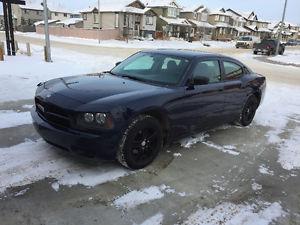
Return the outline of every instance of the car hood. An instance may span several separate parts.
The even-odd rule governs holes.
[[[106,74],[93,74],[91,75],[87,75],[68,77],[51,80],[44,84],[44,88],[51,92],[51,93],[60,95],[66,97],[84,104],[102,99],[115,97],[119,95],[122,95],[130,93],[136,93],[152,91],[160,87],[148,84],[119,77]]]

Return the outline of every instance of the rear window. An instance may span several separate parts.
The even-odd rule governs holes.
[[[243,67],[235,63],[231,62],[224,61],[223,63],[225,72],[225,80],[234,80],[238,79],[244,74]]]

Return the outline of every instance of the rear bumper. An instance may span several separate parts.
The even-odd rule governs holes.
[[[56,146],[77,154],[84,155],[90,157],[96,157],[106,159],[114,159],[120,142],[121,137],[121,133],[117,133],[113,134],[108,132],[100,135],[86,133],[69,129],[68,128],[62,129],[55,127],[47,122],[37,113],[35,107],[31,111],[31,115],[33,120],[33,124],[36,130],[41,136],[47,142]]]

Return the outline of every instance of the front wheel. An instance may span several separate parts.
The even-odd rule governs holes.
[[[256,97],[254,96],[250,96],[246,102],[244,106],[238,123],[242,126],[249,126],[252,122],[254,118],[256,111],[258,107],[258,101]]]
[[[163,146],[163,134],[162,129],[157,119],[151,116],[147,115],[141,115],[133,120],[125,132],[121,141],[117,155],[117,160],[124,166],[130,169],[141,169],[147,166],[152,163],[158,154],[161,150]]]

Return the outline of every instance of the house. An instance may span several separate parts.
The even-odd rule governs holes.
[[[27,32],[34,32],[35,28],[34,23],[35,23],[44,19],[43,8],[44,7],[40,4],[35,4],[17,5],[13,4],[12,6],[13,14],[15,15],[16,19],[16,28],[18,31]],[[50,14],[49,12],[48,18],[50,18]]]
[[[234,19],[233,19],[231,14],[227,12],[224,8],[223,8],[219,10],[215,10],[210,13],[208,21],[209,21],[209,23],[215,26],[215,28],[213,32],[213,36],[212,36],[214,40],[228,41],[233,39],[235,35],[234,34],[235,30],[234,25]]]
[[[253,12],[249,13],[251,14],[244,13],[244,18],[245,18],[247,22],[246,23],[245,28],[250,31],[251,35],[257,36],[261,38],[261,39],[268,38],[271,36],[271,30],[268,28],[270,23],[266,21],[260,20],[259,20],[257,15]]]
[[[294,24],[292,23],[286,22],[283,24],[282,33],[282,39],[285,41],[287,41],[291,39],[297,39],[299,38],[300,26]],[[278,37],[279,31],[281,26],[281,22],[279,22],[274,25],[272,29],[272,33],[274,37]]]
[[[101,4],[100,9],[100,16],[99,18],[98,6],[94,6],[84,10],[81,10],[81,14],[83,19],[83,28],[88,29],[96,29],[109,30],[119,30],[121,38],[122,37],[146,36],[150,35],[154,36],[156,28],[156,21],[157,17],[155,12],[149,8],[146,7],[141,1],[137,0],[127,0],[123,1],[119,1],[113,4]]]
[[[192,26],[191,30],[190,31],[190,36],[197,40],[203,39],[206,40],[212,39],[212,34],[215,27],[212,25],[208,23],[209,11],[205,6],[201,5],[200,6],[192,7],[184,7],[182,11],[180,13],[180,17],[182,18],[186,18],[188,21]]]
[[[226,13],[230,15],[233,20],[233,36],[236,37],[244,36],[248,35],[252,34],[250,33],[252,32],[245,28],[247,21],[243,15],[237,11],[230,8],[226,10]]]
[[[50,13],[50,18],[53,20],[64,20],[72,18],[80,18],[80,13],[76,13],[74,12],[61,9],[52,7],[49,7]]]
[[[190,30],[192,26],[188,21],[188,20],[184,18],[180,18],[180,13],[182,9],[179,5],[175,0],[149,0],[145,3],[147,8],[151,8],[158,16],[156,27],[157,29],[157,36],[158,38],[169,37],[186,38],[189,36]]]
[[[0,30],[4,30],[4,16],[2,12],[0,12]]]

